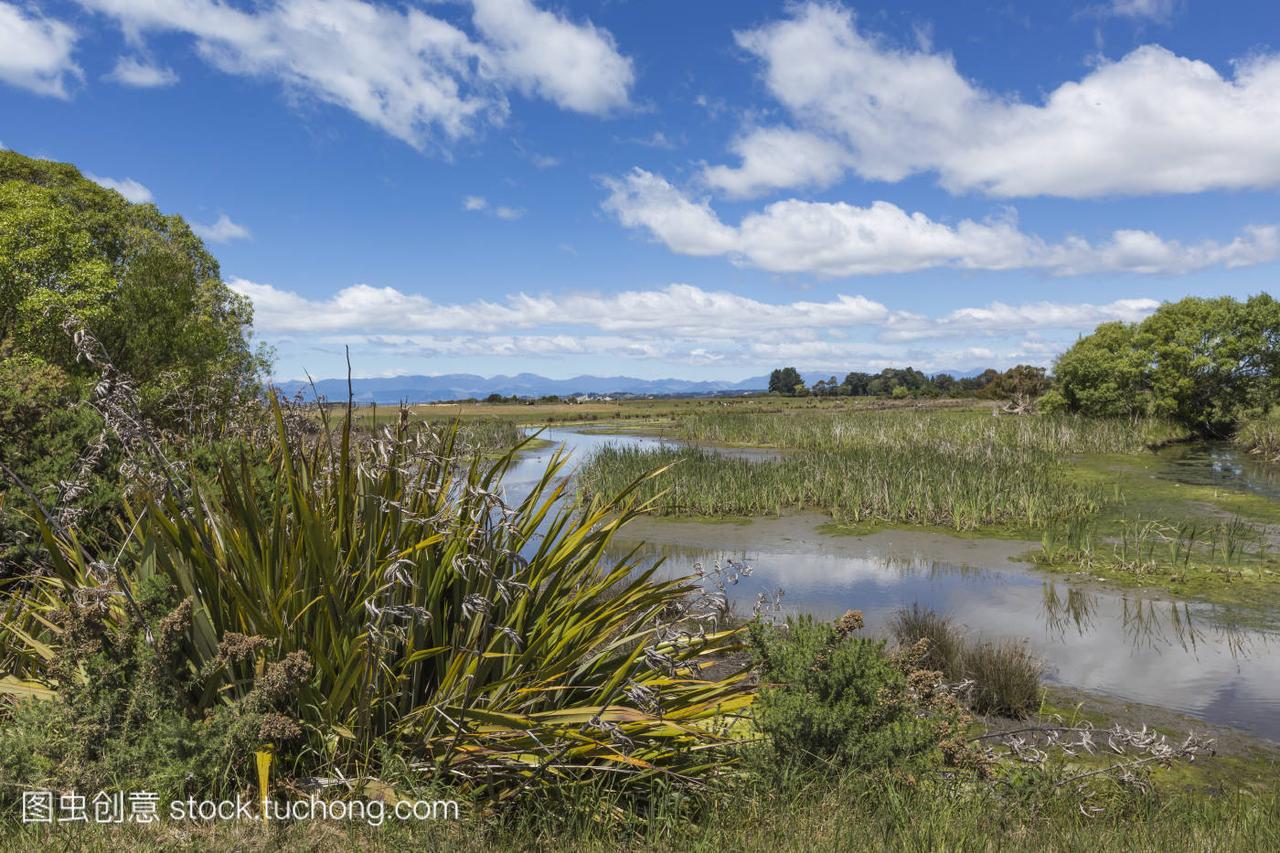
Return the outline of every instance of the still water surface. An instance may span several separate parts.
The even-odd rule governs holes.
[[[1145,704],[1156,705],[1280,741],[1280,632],[1257,626],[1269,617],[1246,608],[1183,602],[1156,593],[1112,590],[1079,578],[1047,575],[1020,559],[1038,543],[964,539],[919,531],[891,530],[860,537],[823,533],[821,515],[758,519],[744,524],[644,519],[627,529],[627,548],[642,540],[645,562],[664,560],[661,571],[671,576],[689,575],[697,563],[707,569],[731,559],[749,564],[753,572],[725,590],[739,614],[749,614],[758,597],[782,591],[783,612],[833,618],[852,608],[863,611],[869,632],[884,633],[896,609],[918,603],[950,616],[976,637],[1023,640],[1045,662],[1049,681]],[[1229,449],[1216,447],[1170,457],[1158,476],[1215,478],[1224,487],[1250,489],[1268,495],[1266,479],[1251,480],[1249,465],[1224,455]],[[609,442],[656,449],[665,442],[652,437],[604,435],[557,428],[541,435],[567,449],[578,464]],[[506,488],[516,495],[539,477],[554,447],[525,455],[506,479]]]

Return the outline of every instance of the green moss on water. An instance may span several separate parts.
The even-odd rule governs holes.
[[[1113,454],[1078,457],[1070,461],[1068,476],[1076,481],[1096,484],[1107,491],[1110,501],[1099,516],[1102,522],[1136,518],[1163,519],[1203,518],[1208,513],[1226,518],[1237,516],[1261,523],[1280,524],[1280,502],[1259,494],[1214,486],[1180,483],[1159,475],[1164,465],[1157,455],[1147,454]]]

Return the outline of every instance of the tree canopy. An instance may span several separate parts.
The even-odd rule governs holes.
[[[1156,415],[1171,418],[1207,434],[1223,434],[1249,416],[1267,411],[1280,400],[1276,368],[1280,365],[1280,304],[1268,294],[1258,294],[1243,302],[1230,297],[1210,298],[1191,297],[1163,305],[1149,317],[1137,324],[1107,323],[1081,339],[1059,358],[1055,368],[1056,388],[1043,398],[1045,405],[1096,416]]]
[[[141,416],[168,434],[218,438],[246,395],[254,394],[267,356],[250,345],[251,304],[223,283],[217,262],[181,217],[164,215],[152,204],[135,204],[83,177],[74,167],[0,150],[0,460],[7,470],[0,473],[0,578],[20,570],[41,548],[30,519],[38,513],[35,504],[73,503],[85,519],[80,534],[87,539],[109,537],[121,487],[120,448],[109,441],[100,412],[86,403],[98,391],[119,385],[100,381],[100,367],[81,358],[70,332],[85,331],[100,345],[120,377],[127,377]],[[74,500],[64,486],[75,481]]]
[[[769,379],[768,389],[770,393],[777,393],[787,395],[795,395],[805,392],[805,383],[797,369],[792,366],[773,370]]]
[[[255,377],[262,363],[247,340],[252,305],[222,282],[218,263],[179,215],[164,216],[153,204],[135,204],[83,177],[74,167],[0,150],[0,358],[29,355],[74,377],[84,375],[89,368],[78,360],[64,325],[68,319],[90,331],[103,345],[116,367],[137,382],[146,402],[154,407],[184,391],[197,391],[210,400],[226,399],[236,386]]]

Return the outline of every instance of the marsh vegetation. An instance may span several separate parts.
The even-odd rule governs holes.
[[[580,475],[583,490],[603,494],[618,489],[654,467],[671,466],[669,475],[644,486],[659,512],[708,516],[777,514],[805,509],[822,509],[839,522],[935,525],[965,532],[985,527],[1034,529],[1054,522],[1093,516],[1117,494],[1098,483],[1081,482],[1072,476],[1067,457],[1086,452],[1131,452],[1179,438],[1186,433],[1162,421],[1108,421],[1071,417],[1001,418],[973,408],[962,411],[881,412],[871,411],[822,412],[799,417],[782,414],[692,415],[681,421],[681,436],[691,442],[778,448],[788,451],[777,460],[743,461],[687,445],[650,453],[627,448],[606,448],[594,456]]]
[[[860,612],[829,621],[797,614],[735,613],[728,588],[749,575],[740,563],[667,575],[622,535],[641,515],[749,516],[815,508],[850,527],[933,526],[968,535],[1043,533],[1047,562],[1147,576],[1176,572],[1271,582],[1267,499],[1225,500],[1242,518],[1121,524],[1121,513],[1168,497],[1108,472],[1192,431],[1265,412],[1270,362],[1228,385],[1208,414],[1176,394],[1177,352],[1108,397],[1087,394],[1098,341],[1075,352],[1054,414],[991,417],[991,403],[915,399],[918,370],[894,371],[872,401],[829,395],[468,411],[459,423],[442,407],[376,411],[280,402],[263,382],[270,354],[251,346],[249,304],[223,282],[216,262],[185,222],[102,189],[71,168],[0,151],[0,536],[0,800],[4,846],[373,848],[384,846],[769,849],[882,844],[888,834],[907,848],[1042,843],[1095,848],[1140,832],[1157,842],[1277,847],[1275,768],[1248,768],[1261,793],[1202,794],[1219,777],[1187,776],[1186,762],[1211,755],[1210,738],[1044,713],[1040,662],[1022,646],[963,632],[948,618],[920,609],[899,615],[895,645],[865,632]],[[450,796],[464,804],[466,820],[455,827],[154,827],[20,827],[14,819],[22,791],[150,791],[163,798],[287,795],[379,799]],[[605,447],[576,472],[558,452],[514,485],[510,474],[532,447],[518,427],[554,418],[622,420],[687,442],[653,452]],[[1101,352],[1146,355],[1153,325],[1121,333]],[[1241,319],[1236,307],[1193,305],[1173,313],[1187,323]],[[1087,408],[1133,393],[1143,405],[1112,419]],[[750,461],[696,445],[768,447],[778,452]],[[1271,429],[1263,421],[1239,440],[1265,454]],[[1219,506],[1213,487],[1186,487],[1191,502]],[[261,791],[255,763],[265,754],[274,769]],[[1027,718],[1010,730],[974,714]],[[1044,391],[1043,369],[1026,379]]]

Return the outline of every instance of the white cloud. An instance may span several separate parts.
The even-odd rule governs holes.
[[[1189,245],[1144,231],[1120,230],[1098,245],[1075,236],[1055,245],[1021,231],[1011,218],[977,222],[966,218],[953,226],[933,220],[921,212],[909,213],[886,201],[875,201],[868,206],[784,200],[747,215],[736,228],[722,222],[706,200],[693,200],[660,176],[636,168],[625,177],[605,181],[610,193],[603,206],[628,227],[643,229],[676,253],[699,256],[725,255],[735,263],[776,272],[801,272],[830,277],[902,272],[939,267],[979,270],[1040,269],[1055,275],[1119,272],[1150,274],[1179,274],[1214,266],[1239,267],[1280,259],[1280,228],[1274,225],[1251,226],[1228,244],[1208,240]]]
[[[487,212],[500,219],[507,221],[513,221],[521,218],[527,213],[524,209],[504,205],[492,206],[486,197],[475,195],[469,195],[464,197],[462,206],[464,210],[470,212]]]
[[[99,176],[86,172],[84,177],[108,189],[114,190],[119,193],[130,202],[139,203],[148,203],[153,201],[153,196],[150,190],[145,186],[131,178],[115,179]]]
[[[200,56],[226,73],[278,80],[292,97],[307,96],[341,107],[418,149],[455,141],[504,120],[509,109],[504,89],[515,86],[572,110],[597,114],[625,103],[631,82],[630,61],[618,53],[608,33],[588,24],[578,25],[535,8],[526,0],[477,0],[475,12],[480,39],[416,7],[350,0],[270,0],[245,10],[214,0],[79,0],[85,6],[116,19],[132,42],[141,43],[147,33],[176,32],[193,36]],[[523,25],[517,29],[492,19],[505,11]]]
[[[724,291],[706,291],[688,284],[673,284],[659,290],[629,291],[606,295],[588,293],[533,296],[522,293],[509,295],[501,302],[483,300],[469,303],[441,304],[420,295],[360,284],[345,288],[327,300],[309,300],[297,294],[243,279],[233,279],[230,286],[255,302],[255,327],[278,332],[304,332],[334,330],[464,331],[487,332],[553,326],[590,326],[609,333],[659,332],[686,335],[716,335],[727,331],[754,332],[868,325],[887,321],[889,309],[864,297],[843,295],[822,303],[802,301],[781,305],[767,303]]]
[[[634,228],[644,227],[676,253],[698,256],[722,255],[736,252],[739,242],[738,232],[720,222],[707,200],[692,200],[660,177],[640,169],[635,169],[623,179],[606,179],[605,185],[612,193],[604,204],[605,209],[615,214],[624,225]]]
[[[499,299],[444,304],[420,294],[360,284],[323,298],[313,298],[244,279],[232,279],[231,287],[254,302],[256,331],[279,343],[303,338],[312,346],[351,344],[400,362],[423,357],[546,357],[589,356],[657,360],[680,365],[740,365],[753,370],[786,361],[805,368],[875,369],[910,364],[921,369],[960,369],[1028,363],[1047,364],[1080,334],[1107,320],[1141,320],[1159,305],[1150,298],[1129,298],[1103,304],[1041,302],[1021,305],[995,303],[929,316],[892,309],[860,295],[840,294],[823,301],[768,302],[724,291],[709,291],[687,284],[612,293],[511,294]],[[933,338],[953,339],[953,347],[919,346],[913,342]]]
[[[730,147],[743,163],[740,167],[712,166],[704,169],[703,176],[708,184],[732,197],[749,197],[780,188],[831,185],[843,175],[851,159],[842,145],[812,133],[781,127],[758,128],[736,140]]]
[[[1120,299],[1103,305],[1042,302],[1017,305],[994,302],[987,306],[958,309],[938,318],[931,318],[907,312],[896,312],[889,320],[880,338],[889,341],[900,341],[979,334],[985,335],[1022,331],[1037,328],[1087,329],[1109,321],[1137,322],[1154,312],[1160,303],[1152,298]]]
[[[131,56],[123,56],[118,59],[112,72],[107,75],[107,79],[129,86],[140,88],[156,88],[174,85],[179,81],[177,73],[166,67],[154,65]]]
[[[62,98],[69,98],[68,83],[83,77],[81,70],[71,58],[78,33],[64,22],[42,15],[37,8],[24,8],[8,2],[0,2],[0,81],[39,94]]]
[[[538,9],[528,0],[473,0],[475,25],[491,46],[493,59],[504,75],[527,93],[540,95],[564,108],[584,113],[603,114],[626,105],[634,77],[631,60],[620,54],[611,35],[589,23],[575,24],[555,14]]]
[[[204,240],[216,243],[226,243],[236,240],[251,238],[251,233],[248,228],[231,220],[226,214],[221,214],[216,222],[205,225],[192,223],[192,230]]]
[[[1102,61],[1079,80],[1064,82],[1036,103],[989,91],[961,75],[951,55],[918,48],[899,48],[857,30],[852,13],[837,4],[810,3],[794,7],[789,18],[736,34],[738,44],[763,62],[765,88],[790,112],[799,132],[843,149],[848,167],[866,179],[897,181],[916,173],[935,172],[943,186],[954,192],[978,191],[1001,197],[1048,195],[1081,198],[1120,194],[1187,193],[1215,189],[1265,188],[1280,185],[1280,54],[1264,53],[1235,63],[1227,78],[1207,63],[1177,55],[1157,45],[1142,46],[1117,61]],[[709,168],[704,175],[713,185],[738,194],[834,180],[841,160],[828,152],[819,157],[820,169],[797,168],[792,150],[769,143],[773,128],[755,131],[734,144],[742,164]],[[1147,0],[1124,8],[1154,10],[1160,6]]]
[[[1148,19],[1159,22],[1166,22],[1171,19],[1177,7],[1177,0],[1111,0],[1110,4],[1102,10],[1106,15],[1139,19]]]

